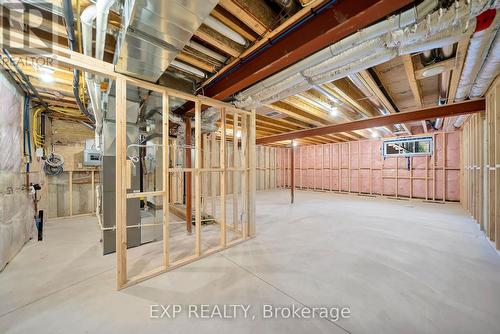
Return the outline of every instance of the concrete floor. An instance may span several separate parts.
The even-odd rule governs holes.
[[[459,204],[439,204],[364,197],[340,194],[297,192],[295,205],[289,205],[289,192],[277,190],[258,193],[257,238],[227,250],[119,292],[115,291],[115,256],[101,256],[96,223],[89,217],[50,222],[46,226],[46,237],[44,243],[30,242],[0,275],[0,333],[125,333],[258,332],[316,333],[498,333],[500,329],[500,258]],[[251,312],[257,314],[257,319],[216,320],[188,319],[184,313],[176,319],[149,319],[150,304],[225,304],[252,304]],[[334,323],[325,319],[260,320],[261,304],[309,306],[350,306],[352,317]],[[156,252],[154,243],[130,250],[131,261],[146,260]]]

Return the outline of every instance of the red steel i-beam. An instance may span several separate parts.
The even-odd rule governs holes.
[[[210,83],[204,87],[204,95],[217,99],[222,100],[242,90],[323,49],[395,12],[414,1],[408,0],[337,0],[334,4],[318,13],[318,9],[327,2],[325,1],[310,10],[315,15],[286,34],[275,36],[269,39],[265,49],[254,56],[258,49],[241,60],[231,68],[222,73]]]
[[[470,114],[484,111],[486,107],[486,103],[484,98],[481,99],[471,100],[446,105],[429,107],[417,110],[402,112],[386,115],[357,120],[343,123],[327,125],[314,128],[299,130],[262,137],[256,139],[256,144],[260,145],[309,137],[317,136],[321,136],[338,133],[365,129],[409,122],[424,120],[439,117],[446,117]]]

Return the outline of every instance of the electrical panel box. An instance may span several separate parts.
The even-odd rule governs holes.
[[[99,151],[91,149],[85,149],[84,152],[84,159],[83,164],[86,166],[96,166],[101,165],[101,154]]]

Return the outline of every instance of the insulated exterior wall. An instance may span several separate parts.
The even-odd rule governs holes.
[[[462,161],[463,171],[461,179],[463,191],[461,197],[461,201],[464,207],[476,221],[489,239],[495,243],[496,250],[500,250],[500,126],[500,80],[497,78],[486,94],[486,113],[471,115],[462,127]]]
[[[281,174],[278,177],[277,167],[278,169],[277,158],[277,149],[272,147],[264,146],[256,146],[256,162],[257,184],[257,190],[264,190],[273,189],[277,187],[278,178]]]
[[[382,153],[382,140],[367,140],[307,146],[300,146],[295,148],[295,184],[298,189],[355,193],[445,201],[460,201],[460,132],[455,132],[430,134],[434,140],[434,151],[431,156],[407,158],[403,157],[397,157],[383,158]],[[277,187],[290,187],[290,148],[277,148],[278,175],[276,179]]]
[[[22,118],[23,105],[24,101],[23,97],[4,76],[0,75],[0,198],[0,271],[15,256],[32,235],[33,225],[33,205],[31,197],[27,192],[25,186],[25,173],[22,173],[23,163],[22,143],[23,139]]]

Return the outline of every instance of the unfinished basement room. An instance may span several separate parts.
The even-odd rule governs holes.
[[[0,0],[0,334],[113,333],[289,333],[500,334],[500,0]]]

